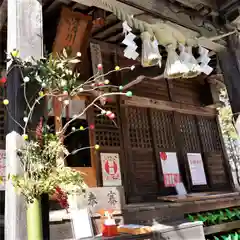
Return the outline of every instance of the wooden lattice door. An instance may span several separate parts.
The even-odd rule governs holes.
[[[206,166],[208,170],[209,174],[209,183],[211,187],[217,190],[222,190],[225,188],[229,188],[230,182],[229,183],[228,167],[224,157],[222,146],[220,138],[219,131],[215,117],[198,117],[197,119],[199,128],[199,132],[202,143],[203,153],[205,158]]]
[[[173,152],[177,154],[179,168],[181,177],[188,192],[197,192],[201,191],[222,189],[230,187],[229,177],[227,173],[226,162],[224,158],[220,137],[215,117],[199,117],[195,115],[186,114],[182,114],[175,112],[129,106],[125,106],[125,126],[123,130],[128,168],[130,183],[130,187],[128,193],[128,197],[129,201],[137,201],[150,200],[160,195],[176,194],[175,187],[165,187],[163,174],[159,154],[161,152]],[[206,184],[197,185],[192,183],[190,168],[188,161],[188,153],[193,154],[201,154],[206,178]]]
[[[154,150],[156,162],[158,167],[157,171],[157,175],[158,179],[160,182],[160,188],[158,194],[159,195],[168,195],[174,193],[176,193],[175,189],[170,187],[166,188],[164,184],[164,179],[163,174],[160,157],[160,152],[177,152],[177,147],[175,137],[176,137],[175,132],[175,125],[174,114],[173,112],[161,111],[154,109],[149,109],[151,122],[151,130],[153,141]]]
[[[178,148],[179,156],[180,163],[182,167],[182,171],[186,173],[181,175],[183,175],[183,179],[188,190],[197,190],[195,191],[203,190],[207,190],[208,188],[208,184],[197,186],[193,186],[189,166],[187,154],[190,153],[195,153],[199,154],[200,153],[203,159],[204,170],[207,178],[208,178],[207,169],[204,163],[205,163],[202,152],[201,143],[198,131],[198,127],[196,119],[196,116],[192,115],[184,114],[175,114],[176,118],[176,124],[178,131]]]
[[[150,121],[149,116],[148,109],[144,108],[130,107],[125,107],[125,113],[128,117],[127,120],[127,129],[124,129],[124,134],[128,136],[124,139],[126,139],[127,143],[126,143],[128,151],[128,167],[131,174],[129,174],[131,182],[131,187],[129,190],[129,200],[140,201],[155,198],[158,193],[159,189],[159,185],[157,179],[157,164],[156,164],[152,138],[151,136]]]

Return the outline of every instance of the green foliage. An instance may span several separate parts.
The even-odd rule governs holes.
[[[236,131],[235,127],[233,123],[233,115],[231,107],[229,103],[229,101],[226,89],[221,89],[219,97],[220,99],[223,104],[223,106],[218,109],[219,111],[219,116],[221,125],[221,129],[224,135],[228,136],[232,139],[238,139],[239,137]]]
[[[65,192],[69,193],[73,191],[79,191],[83,192],[86,186],[80,173],[70,168],[62,166],[58,163],[59,158],[62,158],[62,154],[68,155],[68,153],[61,141],[57,136],[50,134],[44,134],[44,142],[42,145],[38,141],[32,140],[26,143],[18,152],[19,157],[24,171],[24,175],[14,175],[8,176],[16,188],[26,199],[27,203],[31,203],[35,198],[39,198],[43,193],[54,194],[56,187],[61,187]]]
[[[73,71],[74,65],[81,62],[80,60],[80,56],[70,57],[70,52],[65,49],[61,54],[50,54],[48,58],[44,58],[39,60],[32,58],[24,61],[19,58],[14,58],[15,63],[17,63],[22,69],[23,77],[28,77],[31,82],[37,82],[48,92],[55,93],[53,92],[60,93],[64,91],[68,91],[69,93],[78,86],[77,83],[80,79],[80,73]]]
[[[205,226],[209,226],[219,224],[226,222],[240,220],[240,209],[238,208],[235,208],[231,209],[225,209],[214,211],[202,212],[204,213],[189,214],[186,216],[188,220],[192,222],[197,221],[202,221]]]
[[[239,233],[235,231],[236,232],[224,233],[219,233],[218,236],[214,236],[206,238],[209,240],[211,239],[218,240],[238,240],[240,239],[240,235]]]

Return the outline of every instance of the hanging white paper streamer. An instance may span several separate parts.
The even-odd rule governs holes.
[[[201,73],[202,72],[207,75],[210,75],[213,70],[214,69],[207,64],[209,63],[211,59],[208,56],[209,51],[206,49],[200,46],[199,49],[199,51],[200,57],[197,59],[200,64],[201,69]]]
[[[131,33],[132,29],[128,24],[126,21],[122,23],[123,28],[123,32],[125,35],[125,39],[121,42],[128,47],[124,50],[124,55],[126,58],[136,60],[139,55],[136,51],[137,47],[136,42],[135,44],[134,39],[137,37],[132,32]]]
[[[180,44],[179,46],[180,52],[180,53],[179,57],[182,63],[188,68],[188,72],[184,73],[183,76],[185,78],[193,78],[197,76],[201,73],[201,68],[192,53],[192,48],[193,47],[189,46],[186,47]]]

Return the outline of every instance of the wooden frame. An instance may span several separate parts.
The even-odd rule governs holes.
[[[94,149],[91,148],[90,150],[91,158],[91,167],[73,167],[73,169],[75,169],[83,174],[83,177],[86,184],[90,187],[95,187],[97,186],[96,167],[96,162],[95,153]],[[55,97],[53,111],[54,109],[55,127],[56,133],[61,128],[62,124],[60,116],[61,116],[61,111],[62,105]],[[90,130],[89,135],[89,140],[90,146],[94,146],[95,145],[94,141],[94,137],[92,132]],[[77,96],[72,99],[77,100],[85,100],[87,103],[88,98],[85,96]],[[88,115],[87,117],[87,121],[90,122],[91,118],[92,117]]]
[[[125,165],[128,170],[126,174],[128,179],[123,185],[127,184],[127,193],[126,198],[131,201],[135,202],[140,200],[137,194],[134,198],[131,193],[136,186],[132,178],[130,173],[135,174],[135,169],[132,168],[131,159],[131,151],[132,151],[129,132],[125,130],[128,128],[128,107],[146,108],[149,114],[155,109],[159,109],[162,112],[173,112],[173,124],[174,134],[176,142],[176,149],[174,150],[177,154],[181,174],[185,179],[186,188],[191,192],[214,191],[216,186],[219,186],[214,183],[214,185],[211,184],[211,176],[209,176],[208,167],[206,164],[206,159],[205,152],[203,148],[203,143],[204,139],[201,138],[201,134],[204,132],[200,132],[199,125],[200,123],[198,119],[201,115],[205,119],[212,119],[216,124],[217,131],[218,129],[216,118],[216,112],[209,109],[206,114],[205,108],[197,107],[195,108],[202,110],[204,113],[191,109],[190,111],[186,108],[180,109],[174,107],[179,105],[177,104],[173,104],[169,101],[167,105],[158,105],[157,103],[161,103],[165,101],[154,100],[154,103],[151,103],[151,99],[148,99],[134,96],[132,100],[122,100],[120,107],[122,108],[121,114],[124,140],[125,158],[126,156],[125,162],[130,163]],[[192,115],[194,120],[197,131],[196,133],[199,140],[200,148],[197,152],[201,154],[202,156],[207,182],[206,185],[193,186],[191,179],[190,171],[187,159],[187,153],[182,146],[182,142],[181,131],[179,131],[179,126],[181,125],[179,117],[179,113],[186,115]],[[168,195],[168,189],[164,190],[162,175],[162,169],[158,161],[159,158],[158,153],[160,149],[157,148],[156,142],[156,138],[153,127],[152,118],[148,115],[150,127],[150,131],[152,135],[152,144],[154,157],[156,160],[156,169],[159,173],[158,176],[159,186],[159,190],[161,189],[161,193],[159,191],[159,195]],[[227,180],[230,188],[231,180],[227,175]],[[219,153],[224,160],[223,151],[221,150]],[[169,149],[164,149],[162,150],[166,151]],[[127,102],[129,104],[123,104]],[[219,137],[220,139],[220,135],[218,131]]]
[[[127,99],[124,97],[122,98],[123,102],[123,104],[130,106],[143,107],[159,109],[159,110],[174,111],[180,113],[195,115],[208,116],[215,116],[216,114],[216,110],[211,108],[205,107],[201,107],[185,104],[167,101],[159,100],[135,96],[131,97],[133,98]]]

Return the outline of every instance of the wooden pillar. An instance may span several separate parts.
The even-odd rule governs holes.
[[[240,39],[237,35],[233,35],[228,38],[228,48],[225,50],[218,53],[218,57],[220,61],[220,65],[223,73],[224,75],[224,82],[225,82],[229,97],[232,109],[234,113],[240,113],[240,100],[239,102],[240,96]]]
[[[19,50],[21,58],[25,59],[30,56],[32,56],[36,59],[42,58],[43,54],[42,15],[42,7],[41,0],[8,0],[8,22],[7,27],[8,31],[7,42],[7,51],[10,52],[14,49]],[[8,76],[7,87],[7,97],[9,100],[8,108],[13,118],[20,122],[22,121],[24,115],[25,103],[23,95],[23,89],[21,88],[22,80],[18,68],[14,68]],[[11,202],[9,194],[14,194],[11,190],[6,187],[6,201],[8,201],[8,208],[5,209],[5,215],[11,215],[14,208],[18,214],[24,214],[23,210],[25,206],[16,205],[16,202]],[[49,227],[48,223],[49,213],[48,205],[46,203],[42,206],[45,222],[43,225],[44,235],[44,239],[49,239]],[[14,222],[11,222],[11,228],[5,228],[5,240],[15,240],[20,238],[15,238],[17,231],[15,234],[11,232],[16,231],[18,226],[14,226]],[[22,134],[21,130],[13,120],[8,116],[8,132],[15,131]],[[9,225],[9,221],[5,217],[5,226]],[[25,237],[20,239],[25,240]],[[25,226],[23,222],[23,229]]]
[[[239,191],[240,187],[239,182],[239,175],[237,169],[237,162],[236,162],[238,158],[232,157],[227,148],[229,144],[226,138],[223,133],[223,129],[221,128],[220,119],[218,115],[217,118],[217,123],[220,136],[221,143],[223,150],[224,157],[226,161],[225,165],[227,169],[226,169],[231,185],[234,189]],[[225,89],[225,85],[223,82],[223,78],[222,74],[215,74],[217,75],[212,75],[209,77],[207,79],[210,85],[213,100],[215,108],[222,106],[222,104],[220,101],[219,97],[219,93],[221,89]]]

